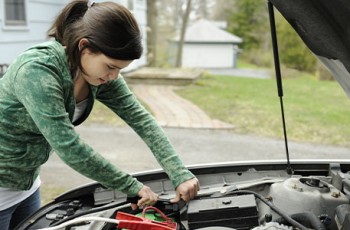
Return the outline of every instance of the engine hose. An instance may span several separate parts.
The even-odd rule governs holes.
[[[97,208],[93,208],[89,210],[78,213],[67,217],[63,219],[52,224],[51,226],[56,226],[61,224],[67,221],[75,219],[75,218],[90,214],[103,211],[114,208],[117,210],[125,208],[130,207],[130,204],[126,202],[121,202],[123,203],[113,203],[102,206]]]
[[[227,194],[252,194],[268,206],[275,212],[285,219],[286,221],[287,222],[293,226],[298,228],[302,230],[308,230],[310,229],[306,227],[289,216],[281,210],[278,208],[271,202],[261,195],[255,192],[246,190],[235,190],[237,191],[232,191]]]
[[[297,221],[302,223],[307,226],[313,228],[311,229],[320,230],[326,230],[326,228],[319,219],[319,218],[316,217],[314,213],[310,212],[304,212],[302,213],[298,213],[290,215],[291,218]],[[279,218],[273,221],[280,223],[281,224],[285,224],[286,220],[285,222],[284,218]]]

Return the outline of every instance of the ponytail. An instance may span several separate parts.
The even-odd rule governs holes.
[[[83,17],[86,12],[88,8],[88,0],[74,0],[76,1],[72,1],[67,5],[65,7],[60,14],[56,19],[51,27],[48,31],[48,36],[51,37],[55,38],[55,40],[59,42],[63,45],[63,39],[66,29],[73,23],[79,20]]]

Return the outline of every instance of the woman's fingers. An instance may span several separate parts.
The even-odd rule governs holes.
[[[141,209],[143,209],[145,207],[153,205],[157,202],[159,196],[155,193],[147,186],[143,186],[139,192],[138,195],[142,198],[138,201],[137,206]]]
[[[173,203],[179,202],[181,198],[182,199],[187,202],[195,198],[197,194],[200,189],[200,185],[198,180],[197,178],[193,178],[191,179],[186,181],[180,184],[176,189],[176,196],[170,201]],[[138,195],[142,198],[137,202],[137,206],[136,205],[132,205],[132,209],[136,209],[138,205],[141,210],[145,207],[154,205],[157,201],[159,197],[157,194],[152,191],[149,187],[144,185],[138,193]]]
[[[186,200],[184,201],[188,202],[192,199],[194,199],[200,189],[200,185],[198,180],[197,178],[193,178],[182,183],[176,188],[176,194],[175,198],[172,199],[171,202],[175,203],[179,201],[181,199]]]

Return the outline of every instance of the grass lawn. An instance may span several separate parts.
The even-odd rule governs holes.
[[[276,81],[273,79],[256,79],[239,77],[213,76],[208,75],[199,80],[195,85],[188,86],[176,92],[183,97],[192,101],[208,113],[212,118],[216,118],[232,124],[236,127],[234,131],[238,133],[251,133],[263,136],[272,137],[283,138],[280,103],[276,87]],[[350,146],[349,140],[350,132],[350,101],[337,82],[331,81],[317,81],[311,76],[304,75],[303,77],[283,79],[283,84],[284,94],[283,98],[288,139],[293,140],[337,145]]]
[[[215,76],[208,75],[203,77],[194,84],[175,91],[181,96],[195,103],[205,111],[213,118],[227,122],[235,126],[234,132],[246,134],[250,133],[268,137],[283,138],[280,102],[277,92],[275,79],[258,79],[239,77]],[[304,74],[298,77],[289,77],[283,80],[283,88],[284,94],[283,98],[288,139],[292,140],[337,145],[350,146],[350,128],[350,101],[340,86],[336,81],[319,81],[310,75]],[[124,122],[102,104],[96,101],[93,112],[86,123],[101,123],[113,125],[124,125]]]

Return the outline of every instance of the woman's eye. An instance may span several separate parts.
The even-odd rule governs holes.
[[[116,68],[108,65],[107,64],[108,69],[113,70]]]

